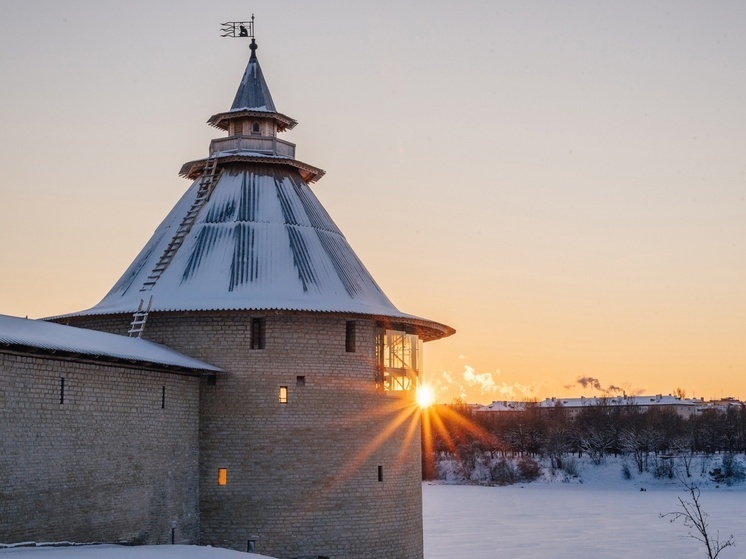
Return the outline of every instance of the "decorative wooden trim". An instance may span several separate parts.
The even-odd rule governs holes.
[[[305,182],[309,183],[316,182],[324,176],[325,171],[297,160],[280,157],[271,157],[235,154],[237,155],[227,155],[218,157],[218,165],[223,165],[229,163],[255,163],[288,166],[297,169]],[[182,167],[179,173],[183,177],[194,180],[200,176],[208,159],[206,158],[185,163]]]
[[[291,130],[299,123],[297,121],[281,113],[265,111],[240,110],[215,114],[208,119],[207,123],[212,126],[227,131],[229,126],[228,122],[235,119],[244,118],[271,119],[277,123],[278,131]]]

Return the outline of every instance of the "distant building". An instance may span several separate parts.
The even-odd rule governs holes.
[[[704,401],[700,399],[679,398],[671,395],[663,395],[659,394],[650,396],[626,396],[581,398],[557,398],[553,397],[537,402],[498,401],[477,409],[475,413],[500,413],[523,412],[530,406],[546,409],[561,407],[567,410],[571,417],[576,416],[581,410],[593,406],[617,407],[626,406],[635,406],[643,410],[651,408],[665,408],[673,410],[682,417],[687,418],[697,413],[704,405]]]
[[[50,319],[58,324],[0,316],[0,473],[0,541],[46,540],[201,543],[276,556],[348,558],[378,557],[419,558],[423,556],[419,418],[413,396],[421,366],[421,343],[454,334],[449,326],[398,311],[378,286],[308,186],[325,172],[295,158],[295,146],[277,136],[298,123],[276,109],[256,55],[257,44],[251,39],[251,57],[230,110],[212,116],[208,122],[229,136],[211,141],[208,157],[184,164],[180,174],[195,181],[105,298],[91,309]]]
[[[704,413],[711,410],[714,410],[722,412],[726,412],[733,409],[743,410],[745,405],[744,403],[732,397],[726,397],[718,399],[707,401],[702,400],[697,407],[697,413]]]

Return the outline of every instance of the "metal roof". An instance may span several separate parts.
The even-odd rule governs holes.
[[[291,310],[353,313],[401,319],[408,323],[430,322],[401,312],[393,305],[373,279],[309,187],[298,174],[284,167],[269,165],[252,165],[242,169],[229,169],[222,174],[210,198],[200,212],[186,239],[151,291],[140,290],[178,228],[183,216],[191,207],[199,186],[199,180],[195,182],[157,229],[150,240],[124,274],[99,304],[75,315],[130,313],[136,311],[141,300],[153,296],[152,311],[217,310]],[[432,323],[441,332],[439,337],[452,332],[448,327]]]
[[[232,105],[231,111],[249,110],[258,111],[276,112],[276,109],[256,55],[257,46],[252,38],[252,53]]]
[[[323,171],[289,157],[238,151],[211,154],[222,171],[209,196],[186,233],[180,230],[178,247],[152,287],[146,284],[148,276],[152,275],[187,214],[192,215],[207,159],[186,163],[181,173],[196,180],[157,229],[150,240],[124,274],[100,303],[88,310],[66,316],[130,313],[137,311],[140,302],[153,296],[152,311],[279,310],[341,313],[379,317],[393,325],[404,325],[420,334],[425,340],[436,339],[454,333],[450,327],[400,312],[378,286],[308,186],[308,182],[321,178]],[[276,111],[253,48],[252,54],[231,110],[243,115],[247,111]]]
[[[182,354],[165,346],[139,338],[132,338],[108,333],[62,325],[43,321],[0,315],[0,351],[7,350],[25,352],[32,350],[60,357],[66,356],[86,357],[127,363],[130,367],[133,363],[168,368],[188,369],[195,372],[208,371],[212,373],[221,372],[220,368]]]

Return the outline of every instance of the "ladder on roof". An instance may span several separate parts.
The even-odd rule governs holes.
[[[190,208],[182,220],[174,236],[169,243],[157,263],[139,291],[150,291],[166,269],[181,246],[192,227],[198,214],[209,198],[220,175],[217,156],[211,156],[205,163],[196,197]]]
[[[140,338],[144,329],[152,304],[153,296],[151,295],[146,309],[143,309],[144,302],[141,298],[138,309],[133,315],[133,319],[129,331],[128,330],[129,337],[135,337]]]

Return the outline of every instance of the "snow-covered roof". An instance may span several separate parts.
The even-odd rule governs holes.
[[[558,406],[569,408],[579,408],[595,406],[638,406],[642,407],[651,406],[688,406],[693,407],[702,403],[699,399],[684,399],[669,395],[664,395],[641,396],[592,397],[568,398],[548,398],[537,402],[495,401],[488,405],[480,407],[477,411],[486,412],[524,411],[530,406],[542,408],[552,408]]]
[[[565,407],[580,407],[604,405],[611,406],[670,406],[674,405],[681,406],[693,406],[697,403],[688,399],[683,399],[670,395],[658,395],[627,396],[579,398],[548,398],[538,404],[543,407],[552,407],[559,404]]]
[[[478,407],[475,411],[481,412],[482,411],[506,412],[521,411],[525,411],[526,406],[526,402],[506,401],[495,401],[488,405]]]
[[[19,351],[27,351],[31,349],[58,354],[69,354],[100,359],[109,359],[116,361],[134,362],[171,368],[188,369],[198,372],[202,371],[221,372],[220,368],[182,354],[168,347],[146,340],[68,326],[37,320],[0,315],[0,351],[7,349]]]
[[[341,313],[348,315],[365,315],[383,319],[394,327],[410,328],[425,340],[441,338],[455,332],[450,327],[398,311],[378,286],[307,184],[323,175],[323,171],[286,156],[260,154],[250,151],[214,154],[220,174],[212,184],[206,201],[198,194],[211,168],[207,159],[186,163],[182,169],[183,175],[196,180],[156,230],[149,241],[124,274],[100,303],[90,309],[65,316],[132,313],[153,295],[151,312],[169,311],[270,310]],[[231,110],[239,114],[255,111],[270,111],[278,117],[255,53],[256,45],[252,42],[252,53]],[[226,129],[222,118],[233,113],[221,113],[212,124]],[[282,126],[296,122],[283,120]]]
[[[133,313],[141,301],[153,296],[152,311],[249,310],[289,310],[363,314],[399,319],[440,331],[439,337],[453,331],[447,327],[399,311],[378,286],[306,183],[296,174],[274,165],[252,165],[242,169],[225,171],[176,254],[150,291],[141,290],[196,197],[199,184],[197,180],[156,230],[153,236],[123,275],[101,302],[92,308],[73,315]]]

